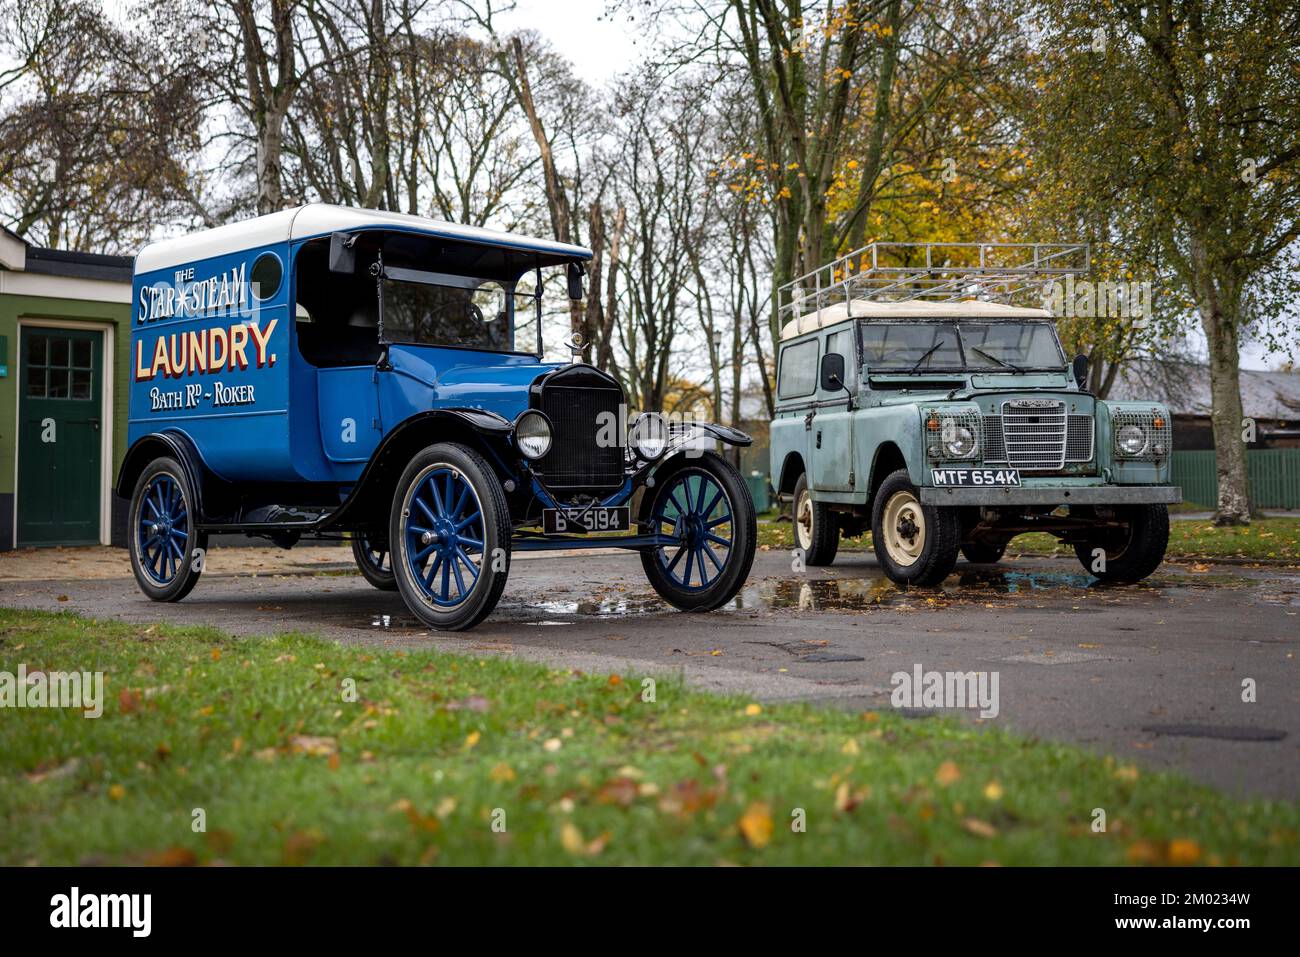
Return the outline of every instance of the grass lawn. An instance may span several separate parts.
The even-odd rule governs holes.
[[[444,863],[909,864],[1300,863],[1300,811],[1295,804],[1233,801],[1174,777],[1146,773],[1072,748],[937,719],[908,720],[887,712],[859,714],[706,695],[661,679],[649,703],[637,677],[568,673],[514,660],[351,648],[301,635],[239,640],[214,630],[142,626],[0,609],[0,671],[105,671],[105,713],[95,720],[68,709],[4,709],[0,755],[0,864],[153,863]],[[1092,809],[1105,808],[1107,831],[1092,832]],[[192,829],[194,809],[202,808],[207,832]],[[802,809],[807,831],[794,831],[797,809]],[[357,700],[343,700],[353,681]]]
[[[1209,522],[1186,520],[1172,521],[1167,557],[1171,559],[1204,559],[1229,558],[1300,563],[1300,518],[1262,518],[1242,527],[1217,527]],[[1054,537],[1043,533],[1021,535],[1011,541],[1008,554],[1053,554],[1072,556],[1074,550],[1060,544]],[[790,522],[768,522],[759,525],[759,545],[771,548],[793,548],[793,531]],[[841,547],[847,550],[867,549],[871,548],[871,535],[869,531],[863,537],[842,542]]]

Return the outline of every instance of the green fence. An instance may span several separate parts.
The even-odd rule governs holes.
[[[1252,501],[1256,508],[1300,508],[1300,449],[1247,450],[1247,464]],[[1184,501],[1212,508],[1217,504],[1216,456],[1213,450],[1175,451],[1172,458],[1172,482],[1182,488]]]

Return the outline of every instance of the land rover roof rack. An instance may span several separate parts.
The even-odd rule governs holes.
[[[969,300],[1011,304],[1040,305],[1047,284],[1066,276],[1086,274],[1090,261],[1089,243],[873,242],[778,288],[778,316],[780,324],[841,302],[901,302],[911,300],[950,302]]]

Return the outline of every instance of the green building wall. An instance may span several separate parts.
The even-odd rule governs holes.
[[[16,427],[19,374],[19,321],[37,323],[43,320],[81,321],[112,328],[113,423],[111,476],[115,478],[125,453],[126,442],[131,312],[129,304],[23,295],[0,293],[0,334],[7,342],[6,357],[7,375],[0,379],[0,548],[13,547],[13,497],[15,493],[17,440]],[[118,515],[110,515],[110,526],[116,539],[120,522]],[[117,511],[116,501],[110,497],[110,507]]]

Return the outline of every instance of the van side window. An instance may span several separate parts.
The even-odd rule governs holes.
[[[363,268],[353,274],[332,273],[328,267],[329,239],[310,241],[298,251],[295,267],[296,284],[295,323],[299,351],[308,362],[317,367],[373,365],[380,356],[377,322],[377,300],[374,281]]]
[[[816,339],[809,340],[785,347],[781,353],[778,386],[778,397],[782,399],[810,395],[814,392],[817,378],[818,343]]]

